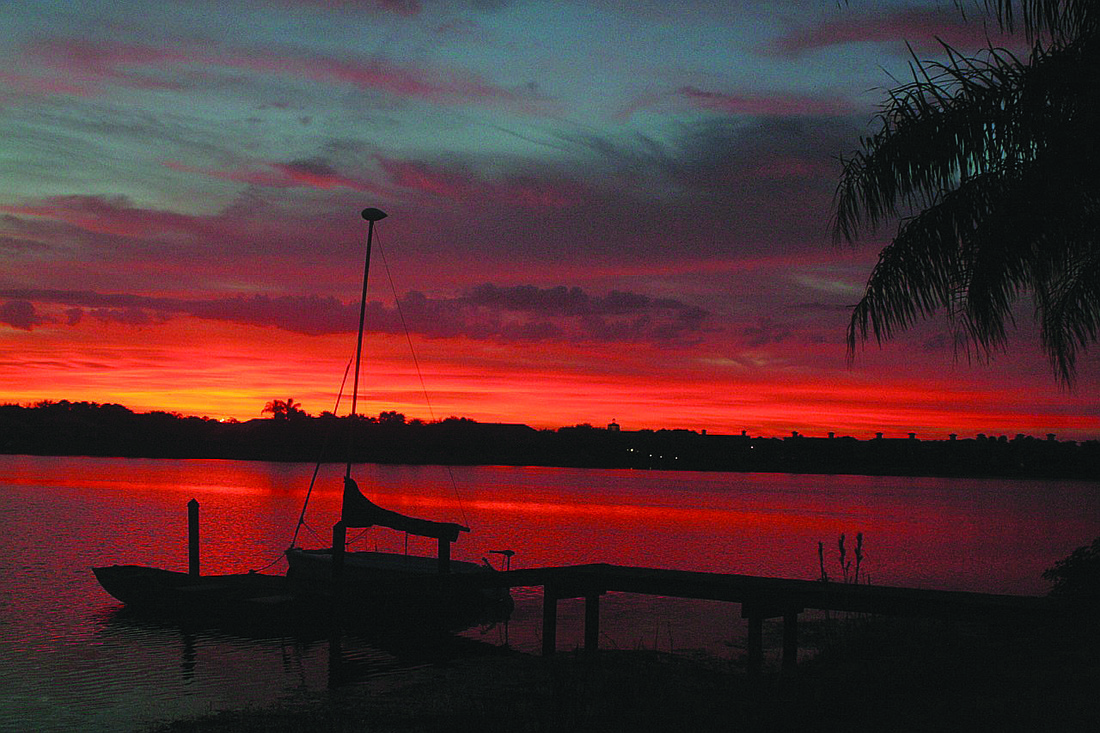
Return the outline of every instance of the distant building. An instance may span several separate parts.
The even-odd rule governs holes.
[[[619,432],[621,429],[619,424],[613,419],[611,423],[608,424],[607,429],[612,432]]]

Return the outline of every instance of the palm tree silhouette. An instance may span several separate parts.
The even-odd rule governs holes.
[[[285,401],[276,399],[266,403],[260,414],[271,413],[273,419],[290,419],[307,414],[301,408],[299,403],[296,403],[293,398],[289,398]]]
[[[883,250],[851,317],[848,329],[849,358],[872,334],[880,344],[916,321],[944,308],[955,326],[957,341],[985,356],[1003,348],[1014,305],[1022,293],[1032,293],[1043,347],[1059,380],[1072,386],[1078,353],[1097,341],[1100,317],[1100,5],[1090,0],[988,0],[984,3],[1004,30],[1022,26],[1031,47],[1026,61],[992,47],[979,57],[966,57],[945,45],[947,63],[913,61],[913,81],[892,89],[879,117],[880,131],[861,140],[861,149],[844,159],[832,227],[835,239],[854,242],[862,231],[901,216],[896,236]]]

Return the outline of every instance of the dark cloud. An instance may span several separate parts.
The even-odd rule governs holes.
[[[592,296],[578,288],[521,286],[503,287],[485,283],[455,298],[433,298],[413,290],[400,299],[400,309],[370,301],[366,320],[370,332],[400,334],[405,328],[428,339],[459,337],[506,342],[555,341],[601,341],[676,344],[699,340],[708,327],[709,311],[672,299],[651,298],[637,293],[614,291],[604,296]],[[130,325],[152,325],[180,315],[210,320],[276,328],[308,335],[354,332],[358,319],[358,303],[346,303],[330,296],[257,296],[196,300],[58,290],[0,290],[0,294],[24,305],[11,309],[13,325],[29,328],[36,322],[32,300],[71,306],[64,312],[71,326],[79,322],[86,307],[91,316],[102,321]]]
[[[460,299],[472,305],[488,306],[521,312],[537,312],[545,315],[564,316],[586,316],[619,315],[659,309],[677,311],[699,310],[673,299],[653,299],[641,294],[612,290],[605,296],[591,296],[578,287],[567,288],[563,286],[542,289],[532,285],[504,287],[484,283],[471,289]]]
[[[250,297],[239,297],[199,301],[188,301],[179,311],[198,318],[260,326],[271,326],[306,335],[321,335],[346,332],[356,329],[359,304],[343,303],[333,297],[307,296],[272,296],[255,295]]]
[[[763,319],[757,325],[744,328],[741,333],[746,339],[747,344],[752,347],[760,347],[776,343],[781,343],[791,338],[794,332],[790,324],[777,323],[767,319]]]
[[[946,332],[941,332],[925,339],[920,344],[921,350],[927,353],[933,353],[944,352],[957,347],[954,339],[950,333]]]
[[[467,304],[516,313],[526,313],[545,318],[576,318],[584,338],[600,341],[649,341],[661,343],[677,343],[699,336],[710,314],[705,310],[674,299],[657,299],[636,293],[613,290],[605,296],[591,296],[579,288],[522,286],[502,287],[490,284],[484,284],[471,289],[458,300]],[[525,324],[526,339],[537,333],[548,339],[560,337],[562,329],[546,321]]]
[[[850,312],[854,306],[847,304],[827,303],[817,302],[794,303],[786,308],[793,310],[809,312],[827,313],[842,312]]]
[[[317,6],[325,8],[339,8],[360,9],[370,11],[381,11],[409,17],[418,15],[421,11],[421,3],[417,0],[275,0],[283,4],[296,4]]]
[[[170,317],[162,311],[151,311],[143,308],[131,307],[129,308],[95,308],[90,311],[91,316],[105,323],[115,323],[132,326],[143,326],[163,322]]]
[[[295,160],[284,164],[287,169],[320,177],[329,177],[337,175],[336,171],[325,161],[317,159],[310,159],[306,160]]]
[[[549,262],[578,267],[667,263],[709,259],[731,259],[820,250],[828,245],[827,225],[839,170],[835,155],[858,144],[857,124],[846,118],[778,117],[754,119],[715,118],[681,126],[674,140],[659,140],[640,135],[610,136],[577,131],[555,135],[547,140],[565,162],[538,164],[532,161],[426,160],[387,160],[386,179],[404,192],[409,212],[416,211],[406,237],[442,260],[465,261],[473,252],[488,264],[506,262],[512,267]]]
[[[43,322],[38,316],[34,304],[25,300],[9,300],[0,307],[0,323],[4,323],[14,328],[29,331],[35,326]]]

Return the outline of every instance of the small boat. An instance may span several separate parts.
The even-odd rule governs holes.
[[[248,614],[251,618],[265,609],[273,610],[285,607],[294,601],[287,591],[287,578],[256,573],[204,576],[138,565],[114,565],[92,569],[101,585],[109,594],[133,609],[184,616],[202,616],[206,617]]]
[[[442,621],[446,628],[457,629],[485,621],[504,620],[513,608],[508,589],[486,588],[482,584],[462,582],[461,577],[476,573],[497,572],[485,561],[478,563],[451,561],[450,548],[462,532],[470,532],[465,526],[410,517],[379,507],[363,495],[351,474],[353,466],[349,457],[346,467],[341,517],[334,528],[331,548],[309,550],[296,547],[297,533],[285,553],[289,566],[285,577],[257,574],[198,576],[197,555],[193,574],[132,565],[92,568],[105,591],[131,607],[175,615],[248,616],[263,608],[285,607],[291,601],[296,609],[325,606],[339,610],[342,618],[354,621],[370,620],[416,624],[429,619]],[[439,553],[435,558],[376,552],[345,552],[346,529],[380,526],[438,540]],[[370,207],[361,213],[369,223],[357,343],[351,417],[356,414],[367,288],[374,223],[387,215]],[[307,509],[304,504],[299,522],[300,530]]]
[[[379,617],[409,619],[441,618],[452,626],[468,626],[481,620],[503,620],[512,611],[513,601],[507,589],[485,588],[462,582],[462,576],[496,571],[484,559],[481,564],[451,560],[450,548],[462,533],[471,531],[463,525],[411,517],[382,508],[363,495],[352,475],[350,456],[346,465],[340,519],[333,528],[333,544],[330,548],[307,550],[292,545],[285,553],[288,563],[287,579],[293,593],[313,598],[337,600],[342,608]],[[412,535],[437,539],[439,552],[435,558],[395,553],[345,551],[346,529],[381,526]],[[368,278],[374,223],[387,216],[378,209],[367,208],[361,214],[369,223],[349,425],[356,413]]]
[[[467,627],[483,621],[506,620],[514,605],[507,589],[479,587],[477,583],[463,582],[463,576],[498,572],[487,564],[451,560],[450,545],[469,529],[461,525],[414,518],[381,508],[365,497],[352,478],[346,476],[341,519],[334,528],[333,547],[313,550],[292,547],[286,551],[288,588],[296,595],[323,601],[334,601],[351,615],[389,623],[395,621],[406,623],[439,620],[451,628]],[[438,540],[439,551],[436,557],[371,551],[347,552],[344,547],[347,528],[380,526]]]

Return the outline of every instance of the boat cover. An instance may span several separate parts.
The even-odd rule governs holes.
[[[469,528],[455,523],[439,522],[410,517],[379,507],[362,494],[354,479],[345,476],[341,520],[348,528],[363,528],[378,525],[420,536],[456,542],[461,531],[469,532]]]

